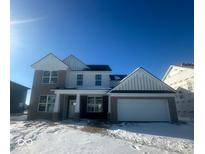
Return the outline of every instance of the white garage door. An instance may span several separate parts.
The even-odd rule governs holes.
[[[118,121],[170,121],[169,111],[168,106],[168,100],[166,99],[118,99],[117,110],[118,117]]]

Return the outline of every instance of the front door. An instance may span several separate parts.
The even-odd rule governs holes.
[[[74,115],[75,111],[74,113],[75,109],[76,100],[70,100],[69,103],[69,118],[74,118]]]

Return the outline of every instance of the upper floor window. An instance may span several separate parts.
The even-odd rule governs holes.
[[[77,86],[82,86],[83,84],[83,74],[77,74]]]
[[[43,72],[42,83],[47,84],[56,84],[57,83],[58,75],[57,71],[45,71]]]
[[[102,82],[102,75],[100,74],[96,74],[95,79],[95,85],[97,86],[101,86]]]
[[[55,100],[55,95],[44,95],[40,96],[40,99],[38,107],[38,111],[43,112],[53,112],[54,108]]]

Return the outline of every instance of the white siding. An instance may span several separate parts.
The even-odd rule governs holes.
[[[179,117],[180,116],[189,116],[193,117],[194,105],[194,69],[190,68],[185,68],[176,66],[172,66],[171,70],[169,72],[164,80],[164,82],[176,90],[177,90],[176,104]]]
[[[168,86],[160,80],[156,78],[149,73],[144,70],[145,69],[139,68],[122,80],[119,85],[114,88],[113,90],[162,90],[173,91],[173,89],[172,88]]]
[[[71,70],[82,70],[88,68],[86,65],[74,56],[72,55],[69,56],[65,59],[62,61],[67,65],[68,65]]]
[[[71,88],[88,89],[108,89],[110,85],[110,80],[109,76],[110,72],[100,71],[67,71],[66,80],[66,88]],[[97,74],[101,74],[102,76],[102,85],[100,86],[95,86],[95,75]],[[83,86],[77,86],[76,81],[77,83],[77,74],[83,74]]]
[[[194,69],[187,68],[186,70],[186,68],[182,68],[181,70],[181,68],[173,67],[168,74],[164,81],[165,83],[169,85],[175,89],[176,89],[180,87],[191,91],[194,92]],[[192,89],[187,89],[190,87],[192,87]]]
[[[112,88],[116,86],[120,83],[120,81],[112,80],[110,82],[110,87]]]
[[[68,66],[66,65],[60,60],[55,56],[53,54],[49,54],[31,66],[36,70],[40,70],[51,71],[66,70],[67,70]]]

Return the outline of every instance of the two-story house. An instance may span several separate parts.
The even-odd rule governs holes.
[[[113,121],[177,121],[177,116],[175,102],[175,90],[170,87],[143,68],[138,68],[128,75],[117,75],[111,74],[111,68],[107,65],[87,65],[73,55],[69,56],[63,60],[58,59],[54,54],[49,54],[32,65],[35,71],[31,96],[29,115],[29,119],[46,119],[59,120],[84,118],[97,119],[105,119]]]
[[[186,64],[184,63],[180,65],[172,65],[169,67],[162,80],[171,87],[176,90],[176,104],[178,115],[181,118],[187,117],[193,119],[194,115],[194,64]]]

